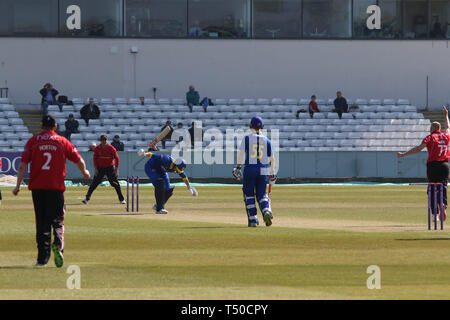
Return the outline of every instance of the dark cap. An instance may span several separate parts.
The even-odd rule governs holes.
[[[72,118],[75,116],[72,114],[73,113],[69,114],[69,116],[67,117]]]
[[[115,135],[114,138],[115,139],[120,138],[119,135]]]
[[[55,127],[56,125],[56,119],[51,115],[45,115],[47,116],[43,116],[42,121],[42,127],[51,129]]]

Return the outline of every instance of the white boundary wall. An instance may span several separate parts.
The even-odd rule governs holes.
[[[426,79],[429,75],[429,107],[435,109],[450,100],[450,50],[448,41],[418,41],[386,40],[382,41],[330,40],[177,40],[99,39],[31,38],[0,38],[0,87],[4,86],[6,79],[10,90],[10,97],[15,104],[40,103],[39,91],[45,82],[51,82],[63,94],[73,97],[113,97],[153,96],[152,87],[158,87],[157,98],[183,98],[189,84],[194,84],[202,96],[217,98],[275,97],[290,98],[308,97],[313,93],[324,99],[334,97],[336,90],[342,90],[346,98],[406,98],[420,109],[426,106]],[[134,46],[139,48],[138,54],[131,54],[129,49]]]

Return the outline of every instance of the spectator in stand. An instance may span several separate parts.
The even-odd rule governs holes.
[[[115,135],[111,144],[116,150],[117,151],[124,151],[124,143],[120,141],[120,137],[119,135]]]
[[[90,97],[89,102],[89,103],[84,106],[80,111],[81,118],[85,120],[87,127],[89,124],[89,120],[92,119],[99,119],[100,117],[100,111],[98,106],[94,104],[94,99]]]
[[[199,105],[200,101],[200,96],[198,92],[196,91],[194,86],[192,84],[190,87],[189,85],[189,90],[186,94],[186,102],[190,110],[190,112],[193,112],[193,106]]]
[[[433,38],[441,38],[445,37],[445,33],[440,22],[439,21],[439,17],[436,17],[436,19],[433,25],[433,27],[431,31],[430,32],[430,37]]]
[[[70,141],[71,134],[75,133],[79,133],[78,127],[79,129],[79,123],[78,121],[74,119],[74,115],[73,114],[69,114],[68,120],[65,123],[65,129],[64,136]]]
[[[177,129],[180,133],[183,129],[183,123],[181,122],[180,121],[177,125]],[[183,141],[183,135],[180,135],[178,139],[178,143],[179,142]]]
[[[189,37],[196,38],[198,38],[202,36],[202,34],[203,30],[201,29],[200,24],[198,20],[195,20],[193,25],[189,30]]]
[[[340,119],[342,118],[342,113],[347,113],[348,111],[348,107],[347,100],[342,96],[342,92],[340,91],[337,92],[337,97],[334,101],[335,110],[333,111],[337,112]]]
[[[56,97],[59,93],[50,83],[46,83],[42,89],[40,91],[41,97],[42,95],[41,103],[42,113],[45,115],[49,114],[48,113],[48,106],[51,105],[58,105],[61,112],[62,110],[62,104],[58,102]]]
[[[163,127],[162,127],[160,132],[161,132],[168,126],[170,127],[170,131],[168,135],[161,141],[162,147],[164,150],[166,147],[166,143],[167,139],[169,142],[171,139],[172,134],[174,130],[171,124],[171,121],[169,120],[168,119]]]
[[[311,100],[309,104],[308,111],[310,115],[311,118],[313,118],[313,114],[320,111],[316,102],[316,97],[317,96],[313,95],[311,96]],[[306,113],[306,110],[302,108],[297,111],[296,116],[297,120],[299,118],[299,114],[302,113]]]
[[[140,103],[142,106],[145,105],[145,98],[144,97],[140,97],[140,99],[139,97]]]
[[[191,124],[191,128],[188,129],[190,135],[191,141],[191,145],[194,149],[195,143],[195,142],[202,141],[203,139],[203,131],[201,127],[198,127],[196,126],[196,122],[192,122]]]
[[[309,104],[309,109],[310,117],[313,118],[314,113],[319,113],[320,111],[316,102],[316,97],[317,96],[313,95],[311,96],[311,100]]]
[[[210,99],[208,97],[204,97],[200,102],[200,96],[198,92],[192,84],[190,87],[189,85],[189,90],[186,94],[186,102],[189,107],[191,113],[192,111],[193,113],[193,107],[199,105],[203,106],[204,112],[207,112],[207,107],[208,107],[210,103]]]

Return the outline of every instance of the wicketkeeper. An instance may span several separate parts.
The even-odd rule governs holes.
[[[94,156],[93,156],[95,171],[95,175],[84,200],[81,201],[86,205],[90,199],[92,194],[94,191],[102,181],[105,174],[111,186],[115,188],[120,204],[126,204],[126,203],[122,194],[120,186],[118,179],[119,161],[119,157],[117,151],[112,145],[108,143],[108,139],[106,135],[101,135],[100,140],[101,144],[94,148]]]
[[[153,208],[155,209],[157,214],[167,214],[168,212],[164,207],[167,202],[174,192],[174,186],[171,186],[168,172],[176,173],[182,178],[191,194],[194,196],[198,196],[197,190],[191,186],[188,178],[184,172],[186,165],[185,161],[180,158],[173,160],[173,158],[165,154],[158,154],[150,152],[146,152],[142,149],[137,153],[141,156],[150,158],[145,165],[145,172],[150,179],[154,187],[155,197],[156,203]]]
[[[266,192],[267,183],[270,181],[274,183],[276,181],[275,168],[275,159],[272,150],[272,142],[260,132],[264,128],[263,120],[259,117],[252,117],[250,124],[253,133],[244,137],[241,144],[238,158],[237,165],[233,170],[233,176],[239,180],[242,178],[241,165],[244,164],[243,180],[243,188],[244,198],[248,219],[248,227],[255,227],[259,224],[255,199],[255,195],[266,226],[271,226],[273,217],[269,198]]]

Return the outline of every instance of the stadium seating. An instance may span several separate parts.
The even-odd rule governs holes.
[[[186,130],[193,121],[202,121],[203,130],[217,128],[225,135],[227,129],[240,129],[243,133],[248,127],[249,119],[255,115],[259,115],[264,119],[268,137],[278,129],[280,151],[398,151],[405,150],[419,143],[429,130],[430,121],[405,99],[372,99],[358,98],[354,100],[358,108],[353,108],[339,119],[337,114],[332,112],[334,99],[317,99],[321,113],[316,113],[312,119],[307,111],[309,99],[279,98],[214,99],[215,105],[209,107],[206,113],[199,107],[194,107],[194,112],[190,112],[183,99],[175,98],[145,99],[145,105],[141,105],[138,98],[118,98],[101,98],[95,99],[101,111],[101,119],[91,120],[88,127],[80,117],[79,111],[88,98],[73,98],[74,106],[65,106],[61,113],[58,106],[49,106],[49,113],[55,116],[60,126],[61,131],[65,130],[64,123],[71,112],[80,123],[80,134],[73,134],[71,140],[82,151],[87,151],[89,143],[97,140],[101,134],[120,135],[127,151],[134,151],[147,146],[150,140],[157,136],[165,122],[170,119],[175,128],[178,122],[182,122]],[[31,137],[15,109],[7,100],[0,100],[0,148],[5,151],[19,151],[23,149],[24,141]],[[171,149],[176,142],[168,142],[165,147]],[[297,119],[296,114],[299,109],[304,110]],[[204,142],[205,147],[210,142]],[[226,148],[224,136],[224,149]]]
[[[18,152],[22,152],[26,141],[33,135],[28,132],[28,128],[24,125],[23,121],[15,110],[14,106],[10,104],[8,99],[4,98],[0,100],[0,151]]]

